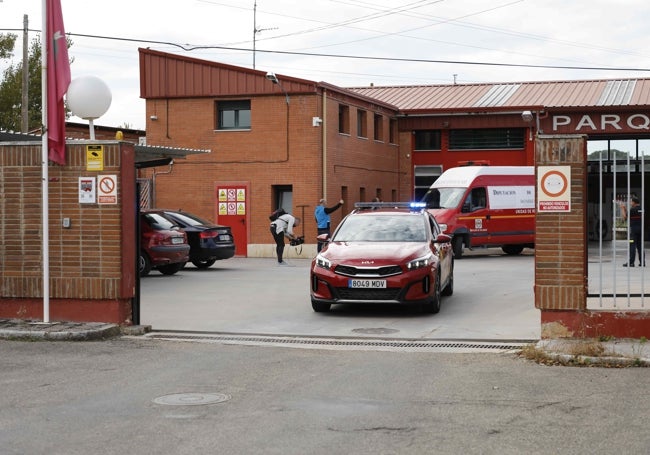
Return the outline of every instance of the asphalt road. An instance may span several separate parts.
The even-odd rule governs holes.
[[[289,259],[290,267],[279,267],[273,258],[233,258],[218,262],[209,269],[201,270],[189,267],[172,276],[164,276],[155,271],[141,280],[141,325],[151,325],[154,330],[173,330],[247,334],[297,335],[330,337],[375,336],[379,334],[393,338],[485,340],[538,340],[540,336],[540,311],[534,308],[533,284],[534,278],[534,250],[525,250],[520,256],[506,256],[498,249],[481,249],[467,254],[455,263],[454,296],[443,297],[441,312],[434,315],[420,313],[417,309],[398,306],[334,306],[330,313],[314,313],[309,298],[309,259]]]
[[[645,368],[609,369],[541,366],[509,354],[459,354],[316,350],[164,341],[137,337],[95,342],[32,342],[0,341],[0,451],[3,455],[172,454],[276,454],[280,455],[391,454],[647,454],[650,446],[647,417],[650,406],[650,379]]]

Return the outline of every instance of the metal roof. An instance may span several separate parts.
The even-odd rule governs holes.
[[[524,108],[570,108],[593,107],[650,107],[650,79],[622,79],[606,80],[553,81],[437,85],[352,87],[347,89],[359,94],[395,105],[404,113],[435,111],[467,112],[491,110],[518,110]]]
[[[167,164],[174,159],[183,159],[192,154],[212,153],[209,149],[193,149],[173,147],[134,144],[135,157],[136,167],[142,168]],[[0,142],[31,142],[42,141],[42,135],[30,134],[0,130]],[[86,142],[89,140],[69,139],[65,139],[68,144],[82,141]],[[113,140],[111,141],[94,141],[103,143],[120,142]]]

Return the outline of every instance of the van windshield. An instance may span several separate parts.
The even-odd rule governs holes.
[[[451,187],[453,188],[431,188],[423,197],[421,201],[426,203],[428,208],[436,209],[445,208],[456,208],[460,202],[467,189],[462,187],[458,188]]]

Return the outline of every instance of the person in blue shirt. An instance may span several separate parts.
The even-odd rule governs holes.
[[[317,235],[326,234],[330,235],[330,226],[331,222],[330,218],[330,214],[338,209],[342,206],[344,202],[342,199],[335,205],[331,207],[326,207],[326,199],[320,199],[319,204],[315,209],[314,214],[317,225]],[[320,252],[323,246],[323,242],[318,242],[317,251]]]

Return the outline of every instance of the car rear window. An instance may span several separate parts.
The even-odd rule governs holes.
[[[143,217],[146,221],[151,227],[153,229],[159,230],[164,229],[171,229],[178,226],[163,216],[157,213],[144,213]]]
[[[164,213],[175,218],[179,219],[179,221],[187,225],[194,226],[203,225],[207,225],[212,224],[207,221],[202,219],[197,216],[179,212],[166,212]]]
[[[426,227],[424,219],[421,215],[413,215],[403,214],[399,215],[389,214],[379,214],[375,215],[365,214],[349,216],[340,226],[335,234],[333,241],[350,242],[359,241],[382,242],[421,242],[426,241]]]

